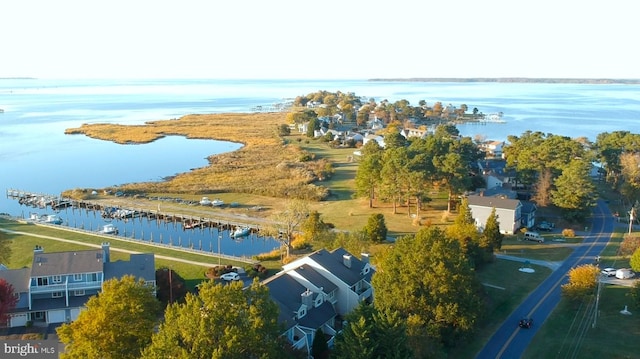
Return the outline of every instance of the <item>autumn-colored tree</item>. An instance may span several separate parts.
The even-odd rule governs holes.
[[[640,248],[640,236],[636,232],[631,234],[625,234],[618,250],[618,255],[625,256],[629,256],[633,254],[636,250]]]
[[[322,240],[325,236],[329,229],[328,225],[322,220],[319,212],[314,210],[310,212],[307,218],[301,223],[300,228],[302,237],[307,241]]]
[[[164,359],[169,358],[194,359],[217,358],[239,359],[252,358],[286,358],[287,354],[279,338],[282,332],[278,325],[278,305],[270,299],[267,286],[261,285],[256,278],[249,287],[244,290],[241,281],[228,284],[217,284],[212,281],[205,282],[200,285],[198,295],[188,293],[184,303],[175,303],[167,307],[164,321],[152,338],[151,344],[144,350],[142,358]]]
[[[284,211],[277,213],[274,217],[274,228],[266,229],[267,232],[273,232],[272,234],[285,246],[287,258],[288,256],[289,258],[295,234],[304,220],[309,216],[309,209],[306,201],[294,199],[286,203]]]
[[[532,196],[531,200],[535,202],[538,206],[545,207],[551,204],[550,201],[550,191],[553,184],[552,177],[550,169],[544,169],[540,174],[534,186],[533,196]]]
[[[630,265],[632,269],[636,272],[640,272],[640,248],[638,248],[632,255],[630,259]]]
[[[14,309],[17,302],[18,298],[14,296],[13,286],[3,278],[0,278],[0,327],[4,326],[7,322],[9,318],[9,313]]]
[[[571,269],[568,274],[569,278],[569,282],[563,285],[562,286],[562,294],[568,299],[573,302],[579,302],[586,301],[595,294],[595,290],[600,273],[600,269],[596,266],[591,264],[585,264]]]
[[[104,282],[102,291],[99,295],[91,297],[86,305],[86,310],[81,311],[78,317],[74,322],[60,326],[57,331],[61,342],[65,344],[65,351],[61,354],[61,358],[76,359],[84,358],[93,359],[116,359],[139,358],[141,352],[150,342],[160,307],[160,303],[153,295],[153,288],[145,284],[144,280],[137,280],[132,276],[126,276],[121,279],[112,279]]]

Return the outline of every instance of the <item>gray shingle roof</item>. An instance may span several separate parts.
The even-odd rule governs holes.
[[[48,253],[34,253],[34,257],[31,272],[31,277],[35,277],[70,274],[83,273],[103,272],[103,251],[101,250],[93,250],[75,251]]]
[[[521,203],[519,200],[515,199],[485,196],[471,195],[467,197],[469,205],[479,206],[492,208],[492,207],[504,209],[511,209],[515,210]]]
[[[343,248],[339,248],[330,253],[324,249],[317,251],[309,256],[312,260],[319,264],[328,271],[350,286],[354,285],[366,277],[361,273],[365,265],[361,260],[352,255]],[[347,267],[344,263],[344,258],[345,254],[351,256],[351,267]]]
[[[322,288],[323,293],[330,293],[338,288],[336,285],[323,276],[316,270],[312,267],[308,265],[304,265],[294,270],[294,271],[314,285],[319,288]]]
[[[154,254],[150,253],[146,253],[142,254],[130,254],[130,261],[118,261],[105,263],[104,268],[105,281],[114,278],[121,278],[126,275],[132,275],[137,279],[142,278],[148,281],[155,280],[155,263]]]
[[[28,292],[29,288],[30,273],[31,269],[29,268],[23,268],[19,269],[14,269],[0,270],[0,278],[5,279],[8,283],[12,285],[14,293],[23,293]]]

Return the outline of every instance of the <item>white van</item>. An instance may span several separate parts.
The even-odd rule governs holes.
[[[539,243],[543,243],[544,242],[544,238],[540,236],[540,234],[536,232],[529,231],[524,233],[524,240],[533,241],[535,241]]]
[[[615,277],[619,279],[627,279],[631,278],[635,276],[635,274],[632,270],[627,268],[622,268],[624,269],[618,269],[616,272]]]

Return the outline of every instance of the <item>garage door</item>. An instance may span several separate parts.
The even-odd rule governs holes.
[[[79,308],[75,308],[70,310],[70,317],[71,321],[75,321],[78,317],[80,313],[80,309]]]
[[[10,321],[10,327],[18,327],[25,326],[27,322],[27,314],[16,314],[11,316]]]
[[[52,310],[47,312],[47,323],[61,323],[66,321],[66,319],[65,310]]]

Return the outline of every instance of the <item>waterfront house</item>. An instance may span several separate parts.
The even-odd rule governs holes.
[[[90,297],[100,292],[104,281],[129,275],[142,279],[149,285],[155,287],[155,260],[153,254],[132,254],[129,261],[110,261],[110,243],[103,243],[101,249],[89,250],[45,253],[43,247],[35,246],[31,268],[0,270],[0,277],[11,283],[19,300],[7,323],[9,327],[25,326],[28,322],[35,323],[39,322],[49,324],[74,321]]]

